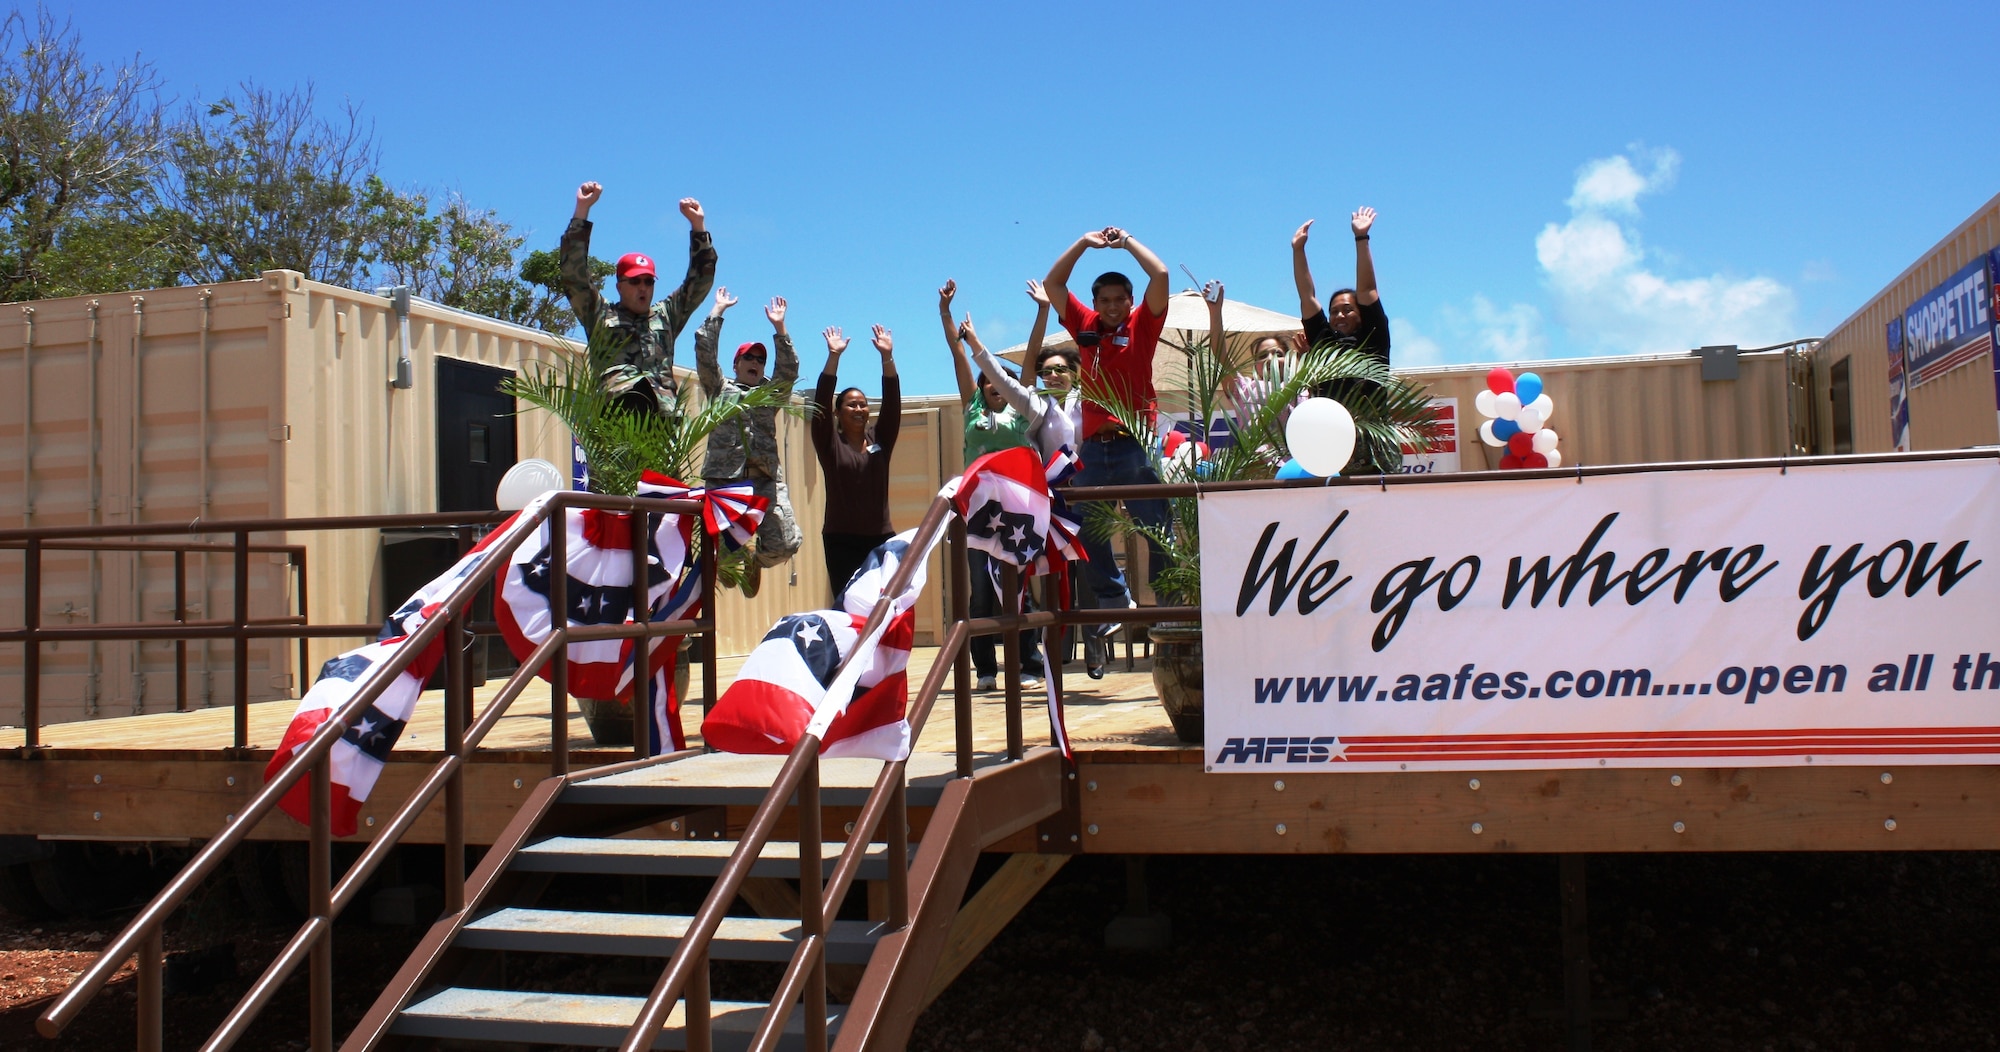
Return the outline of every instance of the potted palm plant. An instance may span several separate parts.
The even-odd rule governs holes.
[[[1354,420],[1357,449],[1366,451],[1366,460],[1394,469],[1403,448],[1429,450],[1441,435],[1425,388],[1392,374],[1385,362],[1360,348],[1343,348],[1327,343],[1299,351],[1279,344],[1277,353],[1238,363],[1228,352],[1217,320],[1207,338],[1184,333],[1180,340],[1160,343],[1179,352],[1186,363],[1188,420],[1197,431],[1170,456],[1161,456],[1164,422],[1111,386],[1086,381],[1084,394],[1100,403],[1154,455],[1157,473],[1164,483],[1202,483],[1272,479],[1290,457],[1284,425],[1292,407],[1309,392],[1333,390]],[[1201,553],[1198,497],[1171,497],[1169,519],[1163,528],[1140,523],[1116,502],[1094,501],[1084,509],[1085,529],[1100,533],[1135,532],[1161,548],[1168,562],[1152,586],[1161,604],[1201,605]],[[1181,741],[1202,741],[1203,673],[1200,624],[1155,624],[1148,633],[1154,645],[1154,682],[1161,701]],[[1209,451],[1197,445],[1220,419],[1227,419],[1233,440]]]
[[[583,347],[564,343],[553,363],[537,363],[503,382],[502,390],[526,403],[551,413],[569,429],[586,460],[589,491],[620,496],[635,495],[642,473],[652,471],[690,483],[699,481],[696,471],[705,438],[719,425],[751,409],[773,406],[803,414],[804,406],[793,406],[788,386],[773,383],[745,392],[728,392],[699,406],[691,385],[679,385],[665,366],[651,372],[622,362],[600,326]],[[578,698],[578,705],[596,742],[607,745],[629,745],[634,740],[631,700]],[[655,392],[675,391],[659,413],[626,407],[611,390],[624,380],[645,380]],[[734,588],[744,568],[741,551],[719,562],[719,584]],[[688,663],[681,661],[675,690],[685,693]],[[698,546],[714,542],[697,530]]]

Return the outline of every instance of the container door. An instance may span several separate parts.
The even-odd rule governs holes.
[[[438,511],[488,511],[496,509],[495,491],[503,475],[515,464],[517,456],[517,424],[515,399],[500,390],[501,381],[514,375],[511,371],[439,356],[437,360],[437,445]]]

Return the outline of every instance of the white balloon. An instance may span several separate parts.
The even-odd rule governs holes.
[[[1494,420],[1487,420],[1480,423],[1479,434],[1482,441],[1489,446],[1498,447],[1506,444],[1496,436],[1493,429]]]
[[[501,510],[518,510],[543,493],[566,488],[567,482],[554,464],[540,458],[530,458],[517,463],[507,471],[496,488],[496,507]]]
[[[1550,396],[1545,393],[1536,398],[1529,406],[1536,410],[1545,425],[1554,412],[1554,403]]]
[[[1517,395],[1511,392],[1495,395],[1496,416],[1503,419],[1513,420],[1517,417],[1523,407]]]
[[[1494,417],[1498,416],[1495,393],[1490,390],[1481,389],[1475,397],[1475,407],[1480,414],[1487,417]]]
[[[1543,425],[1540,415],[1531,407],[1522,409],[1514,419],[1522,432],[1533,434],[1540,431]]]
[[[1534,433],[1533,446],[1534,451],[1545,454],[1555,453],[1560,436],[1553,430],[1545,427]]]
[[[1551,449],[1544,454],[1549,468],[1560,467],[1562,460],[1559,451],[1555,449]]]
[[[1355,447],[1356,431],[1352,416],[1346,408],[1332,399],[1316,397],[1307,399],[1294,408],[1286,425],[1286,442],[1292,457],[1306,470],[1317,477],[1329,477],[1337,474],[1345,467]]]

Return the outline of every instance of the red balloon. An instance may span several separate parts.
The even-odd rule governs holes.
[[[1523,467],[1535,469],[1544,469],[1549,466],[1547,458],[1544,454],[1537,452],[1530,452],[1522,457]]]
[[[1533,445],[1534,435],[1524,432],[1518,432],[1508,439],[1507,446],[1511,454],[1524,458],[1534,452]]]
[[[1496,394],[1515,392],[1515,379],[1512,373],[1503,367],[1496,367],[1487,373],[1487,387]]]
[[[1510,452],[1502,457],[1499,466],[1503,469],[1513,470],[1523,468],[1525,465],[1522,458]]]

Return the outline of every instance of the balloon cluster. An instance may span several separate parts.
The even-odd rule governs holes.
[[[1357,438],[1356,427],[1351,413],[1337,401],[1322,397],[1304,399],[1294,407],[1286,423],[1285,440],[1292,457],[1275,473],[1278,479],[1337,476],[1353,454]]]
[[[1163,459],[1183,477],[1189,476],[1206,477],[1210,467],[1208,461],[1212,451],[1208,443],[1195,438],[1177,426],[1163,436],[1161,454]]]
[[[1516,377],[1504,368],[1496,367],[1487,374],[1487,388],[1476,396],[1475,407],[1486,419],[1479,427],[1480,438],[1491,447],[1507,447],[1499,466],[1504,469],[1552,468],[1560,466],[1562,458],[1558,449],[1559,435],[1545,425],[1555,409],[1553,401],[1543,390],[1543,380],[1531,371]]]

